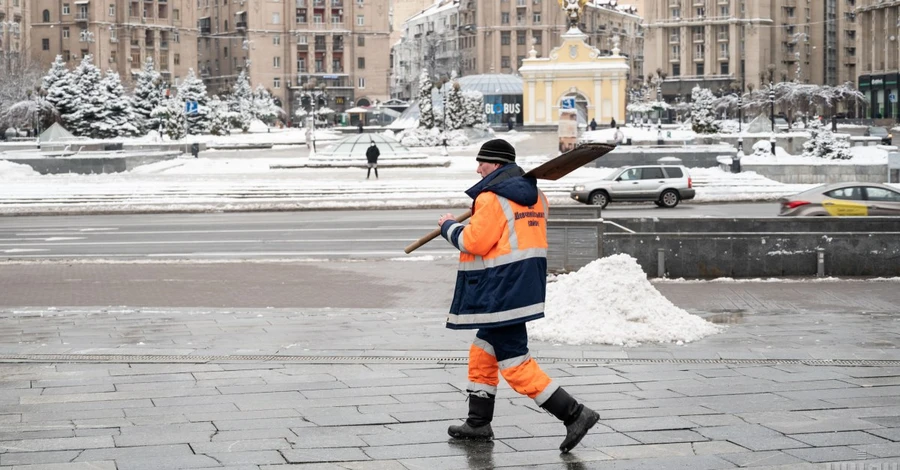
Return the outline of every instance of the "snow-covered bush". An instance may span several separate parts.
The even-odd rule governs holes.
[[[397,134],[396,139],[403,145],[407,147],[439,147],[444,145],[445,141],[447,146],[463,146],[471,144],[465,130],[459,129],[446,132],[442,132],[437,128],[428,129],[418,128],[411,128],[404,130]]]
[[[446,129],[450,130],[461,129],[464,125],[464,114],[462,93],[458,82],[453,81],[446,95],[444,115]]]
[[[759,140],[754,144],[752,148],[754,156],[761,157],[772,157],[773,155],[771,151],[771,142],[764,140]]]
[[[73,89],[77,95],[73,100],[75,107],[68,113],[61,116],[67,124],[68,128],[74,135],[88,137],[110,137],[114,135],[108,132],[108,127],[105,121],[108,113],[105,109],[106,96],[101,85],[101,72],[92,62],[93,56],[89,54],[84,56],[80,64],[71,74],[74,80]]]
[[[274,124],[279,115],[280,109],[276,106],[273,98],[269,92],[259,83],[253,95],[253,113],[255,118],[269,125]]]
[[[811,157],[846,160],[852,158],[852,156],[849,150],[850,146],[847,140],[836,138],[829,128],[821,124],[820,120],[816,117],[808,121],[807,128],[810,134],[810,139],[803,144],[803,157]]]
[[[228,101],[231,119],[230,127],[235,128],[240,128],[243,132],[247,132],[253,117],[253,100],[252,91],[246,71],[242,69],[233,86],[231,95]]]
[[[711,91],[708,89],[695,86],[692,90],[691,116],[692,124],[692,130],[699,134],[712,134],[719,132],[719,125],[715,118],[713,109],[715,98]]]
[[[463,108],[462,127],[471,127],[484,124],[485,120],[484,110],[485,110],[483,94],[479,91],[469,90],[462,93]]]
[[[176,99],[170,98],[164,100],[158,107],[153,110],[151,116],[161,124],[162,133],[173,140],[185,137],[185,126],[184,103]]]
[[[118,73],[110,69],[106,73],[100,84],[101,91],[104,101],[105,116],[103,121],[93,123],[93,134],[99,137],[135,136],[142,135],[137,124],[139,120],[133,110],[131,101],[125,94]]]
[[[427,69],[423,69],[419,79],[418,102],[420,112],[419,121],[419,127],[426,129],[431,129],[435,126],[434,109],[433,111],[432,94],[433,84],[428,76]]]
[[[210,134],[219,136],[230,134],[231,128],[231,123],[234,117],[232,112],[229,108],[229,103],[225,101],[221,101],[217,96],[213,96],[209,103],[210,113],[210,121],[209,130]]]

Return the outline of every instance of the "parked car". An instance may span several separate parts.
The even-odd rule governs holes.
[[[582,203],[596,205],[604,208],[611,202],[626,202],[653,201],[658,207],[675,208],[681,200],[693,199],[695,195],[691,178],[686,168],[678,165],[646,165],[625,167],[614,171],[604,179],[574,186],[570,194],[571,198]]]
[[[823,185],[792,196],[780,199],[780,216],[900,216],[900,191],[884,184],[856,182],[845,182]]]
[[[892,134],[884,127],[879,127],[871,126],[866,128],[864,136],[871,137],[881,137],[881,143],[885,145],[892,145]]]

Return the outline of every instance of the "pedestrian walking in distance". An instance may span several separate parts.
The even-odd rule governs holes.
[[[501,138],[485,142],[477,154],[477,173],[483,178],[465,193],[473,199],[473,214],[468,225],[456,222],[452,214],[444,214],[438,221],[442,236],[461,253],[453,299],[446,325],[449,329],[477,329],[469,352],[468,369],[468,417],[462,425],[450,425],[448,432],[453,439],[493,440],[491,424],[500,374],[516,392],[534,399],[536,404],[562,421],[567,433],[559,448],[564,454],[577,445],[599,419],[599,415],[573,398],[544,372],[529,354],[526,322],[544,317],[547,268],[547,197],[537,188],[536,179],[523,176],[524,172],[515,162],[515,148]]]
[[[624,138],[624,134],[621,130],[617,125],[616,130],[614,136],[614,140],[616,145],[620,145],[624,142],[625,136]]]
[[[595,119],[593,118],[592,118],[589,124],[591,131],[595,131],[598,125]]]
[[[373,169],[375,173],[376,179],[378,179],[378,175],[377,162],[380,152],[376,144],[372,140],[371,143],[366,152],[367,164],[368,168],[367,173],[367,178],[368,180]]]
[[[614,118],[611,118],[610,124],[610,128],[617,128],[617,124]]]

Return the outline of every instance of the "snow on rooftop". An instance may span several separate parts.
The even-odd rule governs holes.
[[[676,306],[653,287],[634,258],[625,254],[617,254],[596,260],[575,272],[558,276],[554,282],[548,283],[544,319],[529,323],[529,336],[535,340],[576,345],[583,344],[607,344],[623,346],[637,346],[643,343],[680,343],[692,342],[722,331],[722,327],[713,324]]]

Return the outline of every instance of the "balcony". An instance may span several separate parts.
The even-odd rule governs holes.
[[[681,6],[681,0],[669,0],[669,7],[672,8],[680,8]]]
[[[316,43],[314,49],[315,51],[319,52],[323,52],[327,50],[326,44],[324,43]]]
[[[152,39],[145,39],[145,46],[148,48],[153,48],[154,46],[154,40]]]
[[[718,41],[728,41],[729,39],[729,33],[727,32],[719,32],[718,31],[717,36]]]
[[[160,49],[163,50],[167,50],[169,47],[169,42],[166,40],[161,40],[160,43]]]
[[[672,34],[669,38],[669,43],[672,44],[678,44],[680,41],[680,35],[676,34]]]
[[[246,30],[247,28],[247,22],[245,21],[238,21],[240,22],[236,22],[235,25],[236,29],[241,30]]]
[[[342,8],[344,5],[343,0],[331,0],[331,6],[334,8]]]
[[[697,43],[701,43],[704,42],[704,34],[702,33],[694,33],[693,36],[693,42]]]
[[[844,64],[849,65],[853,65],[857,64],[857,58],[854,56],[845,56],[844,60]]]
[[[309,0],[295,0],[295,8],[307,8]]]
[[[75,18],[76,22],[88,22],[89,20],[89,16],[87,12],[80,12],[76,13]]]
[[[343,42],[335,42],[333,45],[333,46],[332,50],[336,52],[345,50],[344,49],[344,45]]]
[[[133,49],[140,49],[140,41],[138,40],[131,40],[130,42],[132,50]]]
[[[326,3],[325,0],[312,0],[313,7],[316,8],[324,8]]]
[[[720,51],[718,55],[718,59],[721,61],[727,61],[729,58],[729,53],[725,51]]]
[[[519,8],[527,8],[528,2],[527,0],[516,0],[516,7]]]
[[[704,7],[706,2],[704,1],[706,0],[693,0],[691,4],[695,7]]]

